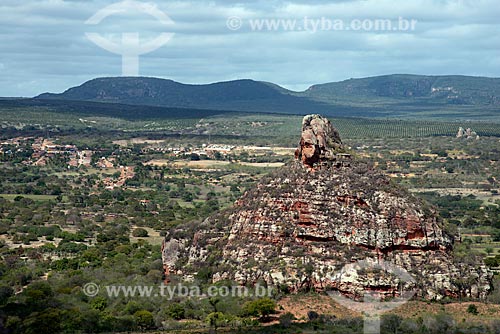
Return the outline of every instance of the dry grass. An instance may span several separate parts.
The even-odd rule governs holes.
[[[154,245],[161,245],[164,239],[164,237],[160,236],[159,232],[151,228],[147,227],[141,227],[140,228],[145,229],[148,233],[148,237],[134,237],[132,234],[135,229],[139,228],[139,227],[135,226],[133,226],[131,230],[130,237],[131,242],[136,242],[141,239],[147,241],[149,244]]]
[[[179,168],[187,167],[198,168],[202,169],[207,168],[226,166],[230,164],[230,162],[226,161],[207,160],[193,161],[178,161],[172,162],[168,160],[159,159],[155,159],[146,163],[146,165],[159,166],[171,166]]]
[[[446,304],[442,304],[435,302],[411,301],[398,308],[387,313],[395,314],[405,318],[410,318],[415,319],[420,317],[424,318],[429,315],[444,313],[450,314],[457,322],[488,322],[496,319],[500,319],[500,305],[475,302],[458,302]],[[333,315],[339,318],[361,317],[361,313],[352,311],[335,302],[329,297],[325,295],[303,296],[296,295],[294,296],[288,296],[280,300],[278,304],[283,308],[282,313],[291,312],[298,319],[307,320],[307,311],[314,311],[320,314]],[[476,304],[479,314],[474,316],[466,311],[470,304]]]
[[[257,167],[266,168],[276,168],[281,167],[285,165],[286,164],[281,162],[267,163],[253,163],[245,162],[241,162],[238,164],[245,166]]]

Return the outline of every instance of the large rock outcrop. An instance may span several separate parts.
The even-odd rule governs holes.
[[[302,125],[302,132],[299,146],[295,152],[295,158],[303,162],[303,164],[311,168],[320,161],[330,160],[334,158],[336,153],[343,151],[343,146],[338,132],[331,124],[329,120],[318,115],[310,115],[304,117]]]
[[[490,290],[491,273],[472,257],[468,263],[456,261],[452,251],[454,239],[444,231],[442,223],[433,208],[392,183],[390,179],[362,161],[358,161],[345,152],[339,135],[328,120],[318,115],[304,117],[301,139],[293,161],[265,178],[238,200],[234,207],[211,217],[198,226],[184,226],[166,236],[163,248],[163,256],[166,272],[187,277],[201,270],[210,273],[214,281],[228,279],[243,284],[254,284],[260,281],[294,291],[313,288],[319,290],[334,289],[355,298],[367,291],[376,291],[388,296],[397,296],[403,289],[414,289],[419,296],[430,299],[464,296],[484,298]],[[368,258],[372,261],[386,260],[405,270],[414,278],[416,282],[403,282],[392,274],[366,270],[339,280],[332,279],[345,265]]]

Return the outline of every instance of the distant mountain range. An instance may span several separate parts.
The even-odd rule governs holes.
[[[114,78],[100,78],[89,81],[77,87],[71,88],[61,94],[42,94],[36,99],[47,99],[117,103],[133,105],[142,105],[183,108],[209,109],[238,111],[295,113],[300,112],[309,112],[317,109],[321,110],[328,106],[299,95],[271,83],[261,82],[250,80],[240,80],[203,85],[191,85],[163,79],[142,77],[118,77]]]
[[[269,112],[302,114],[314,112],[337,116],[394,117],[407,117],[409,113],[415,113],[415,117],[430,116],[435,112],[461,115],[465,112],[470,114],[471,118],[487,116],[500,116],[500,78],[457,76],[388,75],[315,85],[302,92],[291,91],[272,83],[249,80],[240,80],[201,85],[182,84],[171,80],[145,77],[126,77],[100,78],[88,81],[80,86],[71,88],[60,94],[47,93],[39,95],[35,99],[42,100],[85,101],[147,106],[256,112]]]

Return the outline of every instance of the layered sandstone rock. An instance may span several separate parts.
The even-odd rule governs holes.
[[[466,263],[457,263],[452,255],[453,237],[444,232],[442,224],[434,209],[392,183],[390,179],[363,162],[353,159],[345,152],[339,135],[328,120],[318,115],[304,117],[302,133],[295,160],[266,178],[241,197],[233,208],[209,218],[200,226],[192,227],[193,234],[186,236],[186,227],[167,236],[164,245],[164,263],[168,272],[187,276],[209,266],[215,281],[227,279],[243,284],[254,284],[260,281],[294,291],[313,288],[318,290],[335,289],[354,298],[363,296],[366,291],[376,291],[387,296],[398,296],[403,289],[416,291],[419,296],[438,299],[448,296],[454,297],[465,296],[484,298],[490,290],[491,273],[473,259]],[[344,266],[365,259],[376,261],[385,260],[406,271],[414,278],[416,282],[405,282],[392,274],[373,270],[364,270],[335,279]]]
[[[295,152],[295,157],[301,161],[307,166],[311,168],[316,164],[321,161],[333,159],[336,153],[343,151],[343,146],[338,132],[331,124],[329,120],[318,115],[309,115],[304,117],[302,125],[302,132],[299,146]]]

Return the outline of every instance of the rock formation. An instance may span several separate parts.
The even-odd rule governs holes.
[[[467,128],[465,131],[463,127],[459,127],[459,129],[457,133],[456,138],[475,139],[479,139],[479,135],[477,135],[477,133],[470,128]]]
[[[299,146],[295,152],[295,158],[300,160],[307,166],[311,168],[318,162],[334,158],[335,154],[343,150],[343,146],[338,132],[331,124],[329,120],[318,115],[310,115],[304,117],[302,125],[302,134]]]
[[[186,277],[200,271],[211,273],[212,281],[233,280],[240,284],[254,284],[260,281],[292,291],[307,289],[327,290],[334,289],[354,298],[362,297],[365,291],[377,291],[387,296],[397,296],[403,288],[416,290],[419,296],[430,299],[464,296],[484,298],[490,290],[491,273],[473,258],[467,263],[455,261],[453,253],[453,237],[445,232],[441,221],[433,208],[413,196],[366,163],[352,158],[345,152],[339,135],[328,120],[318,115],[304,117],[301,139],[295,155],[296,159],[267,177],[240,198],[233,208],[219,213],[207,219],[200,225],[183,226],[167,235],[163,247],[163,256],[166,272]],[[385,260],[407,271],[417,282],[404,282],[390,273],[363,271],[337,280],[331,279],[346,265],[364,259],[375,261]]]

